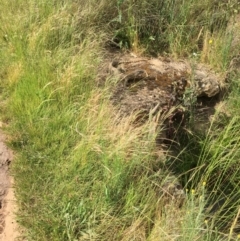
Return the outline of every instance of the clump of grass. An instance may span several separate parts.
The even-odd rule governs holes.
[[[128,47],[137,51],[142,48],[157,53],[164,51],[176,56],[183,56],[200,51],[204,61],[220,68],[227,66],[229,45],[222,49],[221,35],[227,21],[227,14],[232,12],[228,4],[216,3],[207,0],[200,3],[193,1],[116,1],[52,1],[32,1],[27,4],[21,1],[10,2],[3,0],[1,6],[0,59],[1,93],[6,102],[2,118],[9,122],[8,130],[12,137],[12,146],[17,153],[13,166],[19,209],[19,223],[26,228],[26,235],[29,240],[123,240],[169,240],[173,239],[186,240],[217,240],[221,237],[219,230],[214,230],[214,226],[222,227],[227,221],[229,228],[230,240],[239,215],[235,212],[239,203],[237,186],[239,173],[238,166],[239,144],[238,117],[226,121],[226,126],[218,130],[211,129],[206,139],[194,137],[182,151],[178,157],[184,163],[178,176],[174,176],[164,165],[166,156],[156,154],[155,140],[159,130],[159,119],[150,117],[146,123],[137,127],[133,124],[134,116],[121,118],[109,101],[109,81],[103,89],[96,88],[96,78],[99,64],[102,60],[103,52],[102,45],[108,40],[117,41],[121,47]],[[174,183],[179,176],[186,178],[183,183],[197,190],[187,194],[183,206],[179,210],[179,202],[172,195],[168,195],[167,202],[164,193],[166,183]],[[206,207],[218,205],[229,196],[230,197],[217,212],[210,208],[210,215],[206,211]],[[215,52],[220,53],[221,61],[217,65]],[[204,224],[205,215],[209,215],[208,225]],[[207,181],[207,190],[201,186],[203,181]],[[212,16],[213,10],[217,15]],[[239,102],[236,94],[235,101]]]
[[[203,50],[201,53],[201,61],[210,64],[217,71],[222,73],[226,73],[229,68],[229,64],[231,60],[232,55],[231,50],[231,46],[233,35],[233,34],[228,33],[227,35],[225,31],[221,33],[219,32],[214,34],[210,34],[209,32],[206,33],[204,37]]]
[[[239,226],[238,210],[239,204],[239,187],[238,189],[239,175],[239,134],[238,117],[234,116],[230,118],[224,115],[222,105],[221,105],[213,120],[206,137],[204,136],[196,138],[187,139],[185,149],[181,152],[173,165],[177,165],[176,166],[174,171],[182,175],[182,181],[188,189],[196,188],[201,191],[201,183],[208,183],[205,187],[205,199],[201,214],[202,218],[206,217],[209,234],[213,233],[215,238],[223,232],[230,240],[235,236]],[[196,206],[196,202],[194,202],[194,206]]]
[[[166,52],[170,51],[174,56],[188,56],[194,53],[198,53],[202,50],[205,33],[210,32],[215,34],[219,31],[217,30],[226,28],[227,23],[231,14],[235,11],[237,11],[237,0],[231,3],[215,3],[207,0],[199,2],[193,1],[152,1],[148,2],[144,1],[138,3],[131,0],[117,1],[118,17],[112,21],[112,25],[116,33],[116,40],[120,41],[120,45],[134,49],[143,47],[146,51],[155,52],[155,55],[162,52]]]

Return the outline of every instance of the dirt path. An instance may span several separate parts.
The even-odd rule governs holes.
[[[13,184],[13,180],[9,175],[9,165],[11,162],[13,158],[13,154],[12,152],[4,143],[6,139],[4,135],[2,134],[0,129],[0,241],[17,241],[17,237],[19,236],[17,225],[14,214],[16,210],[15,200],[14,195],[14,191],[12,185]]]

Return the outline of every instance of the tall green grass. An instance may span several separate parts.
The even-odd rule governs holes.
[[[199,3],[192,1],[110,1],[33,1],[12,1],[2,0],[0,8],[0,61],[1,119],[9,124],[7,130],[11,137],[11,144],[17,154],[11,170],[15,180],[19,209],[18,218],[28,240],[123,240],[220,240],[222,236],[231,240],[238,216],[237,209],[239,202],[238,178],[239,148],[238,117],[224,119],[224,128],[219,120],[212,124],[207,136],[188,138],[177,160],[188,165],[180,165],[174,175],[166,167],[170,154],[166,156],[163,151],[156,148],[155,139],[161,130],[158,124],[164,121],[164,117],[152,118],[140,127],[134,125],[134,115],[122,118],[109,101],[114,80],[107,81],[104,87],[97,87],[97,75],[106,50],[103,46],[114,41],[122,48],[128,47],[135,51],[158,54],[165,51],[174,56],[191,56],[194,51],[205,61],[220,69],[228,64],[230,57],[229,48],[221,45],[230,41],[227,37],[221,40],[228,17],[236,8],[235,3],[215,3],[206,0]],[[180,209],[178,200],[164,189],[170,184],[174,186],[177,178],[183,182],[189,190],[186,194],[186,199]],[[229,97],[228,106],[239,106],[237,87]],[[224,235],[218,230],[224,225],[228,227]],[[223,206],[215,210],[222,200],[226,201]],[[208,43],[213,38],[213,44]]]

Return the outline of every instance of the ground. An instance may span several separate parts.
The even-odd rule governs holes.
[[[18,229],[14,214],[16,210],[15,198],[14,194],[13,181],[10,176],[9,169],[9,165],[13,158],[13,154],[11,150],[5,145],[6,138],[0,130],[0,226],[0,241],[15,241],[19,235]]]

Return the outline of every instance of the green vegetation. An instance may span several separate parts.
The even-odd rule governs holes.
[[[104,86],[97,87],[96,81],[100,63],[104,60],[108,45],[117,45],[123,49],[129,48],[136,52],[155,55],[168,53],[170,56],[196,58],[209,64],[222,73],[227,71],[230,61],[235,54],[231,49],[232,33],[226,33],[226,28],[231,17],[239,11],[238,1],[152,0],[148,1],[122,0],[69,0],[55,1],[39,0],[17,1],[1,0],[0,9],[0,71],[1,121],[8,124],[6,130],[12,138],[10,143],[16,154],[12,169],[15,180],[17,197],[19,206],[18,217],[19,222],[24,228],[27,240],[42,241],[112,240],[116,241],[199,240],[205,241],[230,240],[236,238],[236,229],[239,224],[240,191],[239,187],[240,167],[240,120],[239,73],[230,74],[230,91],[218,109],[226,109],[227,115],[216,113],[209,128],[204,135],[198,135],[190,129],[182,138],[178,155],[174,158],[170,155],[157,155],[155,139],[157,135],[155,119],[150,118],[142,127],[131,125],[135,116],[129,116],[121,119],[110,104],[110,86],[114,84],[114,80],[109,79]],[[183,206],[179,209],[179,203],[172,199],[166,201],[161,188],[174,178],[171,170],[188,190]],[[173,168],[168,170],[169,162]]]

